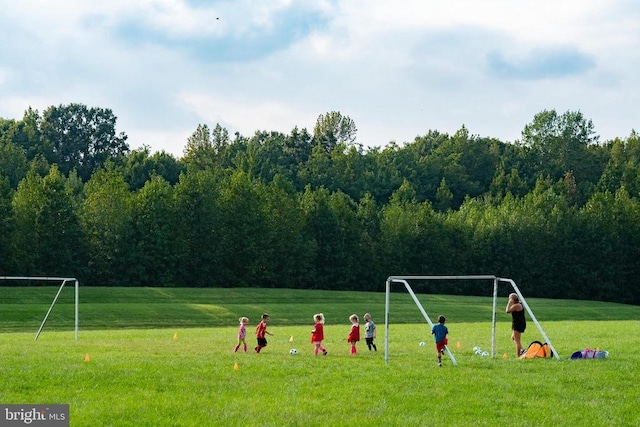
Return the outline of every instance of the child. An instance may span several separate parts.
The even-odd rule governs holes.
[[[238,332],[238,342],[234,349],[234,352],[237,352],[239,348],[241,343],[243,344],[245,353],[247,352],[246,335],[246,326],[249,322],[249,319],[246,317],[240,317],[239,320],[240,324]]]
[[[271,336],[275,335],[267,331],[267,323],[270,319],[269,315],[265,313],[261,318],[262,319],[256,329],[257,347],[255,347],[256,353],[260,353],[261,349],[267,346],[267,341],[265,335],[266,334]]]
[[[444,325],[446,320],[444,316],[440,315],[438,318],[438,324],[433,326],[431,333],[434,337],[437,352],[438,366],[442,367],[442,361],[441,357],[445,347],[448,343],[448,337],[447,339],[448,332],[448,328]]]
[[[363,317],[366,323],[365,326],[365,340],[370,352],[373,346],[374,351],[377,351],[377,348],[373,341],[376,337],[376,326],[372,319],[370,314],[366,313]]]
[[[349,334],[347,340],[351,345],[351,354],[354,355],[357,353],[356,347],[356,343],[360,340],[360,327],[358,321],[358,317],[356,314],[352,314],[349,318],[352,324],[352,326]]]
[[[324,323],[324,315],[321,313],[314,315],[313,318],[315,322],[314,328],[311,332],[311,341],[315,346],[314,353],[317,357],[319,351],[322,351],[323,355],[327,356],[327,350],[322,346],[322,342],[324,339],[323,327]]]
[[[521,335],[525,332],[526,326],[526,321],[524,307],[519,299],[518,295],[512,292],[509,296],[507,305],[505,311],[512,315],[512,333],[511,338],[515,345],[516,349],[516,357],[521,356],[524,352],[521,341]]]

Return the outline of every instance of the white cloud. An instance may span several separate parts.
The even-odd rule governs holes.
[[[131,127],[127,132],[127,142],[132,150],[136,149],[140,149],[144,146],[149,146],[152,153],[163,151],[178,157],[182,157],[188,137],[191,136],[195,129],[171,130],[165,130],[156,131],[145,128],[141,128]]]
[[[79,0],[44,1],[26,0],[4,4],[0,24],[12,37],[0,39],[0,118],[19,118],[30,105],[42,111],[49,106],[77,102],[113,110],[118,119],[118,130],[128,134],[132,148],[146,144],[181,156],[187,138],[200,123],[221,124],[248,137],[258,130],[290,131],[294,126],[312,128],[318,115],[335,109],[355,119],[359,143],[381,146],[392,140],[402,143],[432,129],[453,134],[464,123],[471,133],[511,141],[518,138],[523,127],[542,109],[581,110],[605,139],[628,134],[638,124],[636,110],[640,88],[640,6],[630,0],[528,0],[517,2],[506,0],[430,2],[415,0],[331,0],[223,1],[216,2],[169,0],[90,2]]]
[[[47,108],[54,105],[58,105],[65,102],[53,98],[32,96],[26,97],[8,96],[10,97],[0,97],[0,117],[18,120],[22,119],[25,111],[30,108],[38,111],[41,113]]]
[[[297,110],[291,104],[274,101],[258,101],[251,99],[239,100],[231,100],[195,93],[182,93],[177,97],[181,103],[200,118],[202,123],[219,123],[229,129],[231,133],[237,131],[246,136],[251,136],[256,131],[271,130],[289,133],[295,126],[311,128],[315,123],[315,118],[307,112]],[[306,118],[308,126],[300,122],[301,117]]]
[[[10,70],[2,67],[0,67],[0,86],[4,84],[8,80],[10,72]]]

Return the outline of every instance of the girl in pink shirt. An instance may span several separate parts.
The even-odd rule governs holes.
[[[240,323],[237,339],[238,337],[238,342],[234,349],[234,352],[237,352],[241,344],[243,344],[244,348],[244,352],[247,352],[246,335],[246,326],[249,322],[249,319],[246,317],[242,317],[238,319]]]

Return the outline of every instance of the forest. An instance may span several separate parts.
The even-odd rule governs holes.
[[[601,142],[592,122],[579,111],[543,110],[523,128],[521,140],[510,142],[471,134],[463,125],[453,136],[433,129],[411,141],[366,148],[358,141],[356,123],[336,110],[319,116],[313,130],[294,128],[289,134],[257,130],[253,136],[231,135],[223,126],[199,124],[185,143],[182,158],[146,147],[130,149],[126,133],[116,131],[117,118],[110,109],[73,104],[48,107],[43,113],[29,107],[20,120],[0,118],[0,271],[0,275],[77,277],[86,286],[222,287],[274,287],[381,291],[388,275],[445,275],[490,274],[514,279],[529,296],[584,299],[640,304],[640,136],[633,130],[629,136]],[[476,285],[459,282],[447,286],[446,294],[478,294]]]

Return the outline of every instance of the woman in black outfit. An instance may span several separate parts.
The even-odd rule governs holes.
[[[524,308],[516,293],[510,293],[506,309],[506,313],[510,313],[512,316],[512,333],[511,338],[514,342],[516,347],[516,357],[518,357],[522,354],[523,350],[521,342],[521,334],[525,332],[526,326],[526,322]]]

